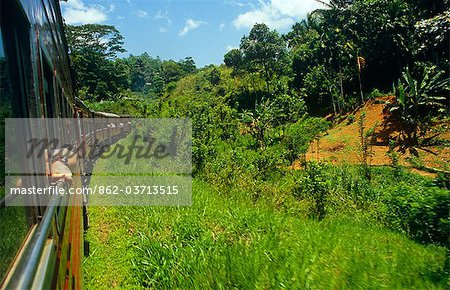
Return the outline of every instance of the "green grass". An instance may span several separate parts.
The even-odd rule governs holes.
[[[200,175],[206,182],[197,177],[193,183],[193,207],[89,207],[91,226],[87,237],[91,244],[91,255],[84,260],[85,288],[90,289],[194,288],[201,289],[232,288],[274,288],[325,289],[336,288],[441,289],[449,287],[447,249],[432,244],[426,238],[430,234],[437,234],[428,227],[436,221],[436,231],[445,229],[445,214],[436,211],[446,204],[445,191],[434,186],[430,180],[402,171],[396,172],[388,168],[375,168],[371,170],[371,179],[365,178],[359,167],[311,164],[302,171],[276,171],[267,175],[267,181],[259,178],[249,157],[253,152],[245,152],[237,159],[224,149],[215,162]],[[92,178],[90,187],[105,185],[105,177],[100,174],[115,168],[121,163],[113,159],[98,160],[95,170],[99,175]],[[323,203],[324,219],[313,219],[319,202]],[[410,239],[412,237],[429,245],[420,244]],[[130,142],[125,139],[120,143]],[[435,220],[442,215],[442,220]]]
[[[193,190],[193,206],[184,208],[164,207],[89,207],[91,222],[88,238],[91,244],[91,255],[84,260],[85,284],[86,289],[122,288],[127,289],[158,288],[302,288],[320,289],[339,288],[445,288],[449,286],[445,270],[446,248],[420,245],[399,234],[380,227],[364,218],[348,217],[340,215],[327,217],[320,221],[305,218],[290,211],[278,208],[265,198],[255,203],[244,192],[238,191],[231,193],[214,191],[208,184],[194,179]]]

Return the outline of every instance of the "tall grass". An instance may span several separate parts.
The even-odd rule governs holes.
[[[439,245],[445,245],[448,237],[448,192],[440,188],[433,181],[398,169],[370,168],[370,180],[358,166],[334,166],[310,162],[301,170],[288,170],[275,161],[277,146],[262,152],[218,142],[216,156],[207,160],[202,171],[197,172],[193,187],[193,207],[90,207],[91,227],[87,237],[91,244],[91,255],[85,259],[85,285],[87,289],[196,288],[307,288],[318,289],[341,288],[445,288],[449,286],[448,249]],[[119,166],[120,161],[112,159],[100,159],[96,165],[96,173]],[[93,176],[90,186],[103,185],[105,179]]]
[[[195,180],[193,185],[194,197],[193,206],[184,208],[126,207],[90,207],[92,225],[88,237],[91,243],[91,256],[85,260],[85,285],[87,289],[123,288],[127,289],[152,288],[310,288],[314,289],[351,288],[445,288],[448,284],[445,266],[446,248],[420,245],[397,233],[384,229],[366,217],[347,217],[343,215],[327,216],[321,220],[305,218],[295,212],[276,207],[271,201],[262,198],[255,202],[244,191],[235,191],[232,195],[212,189],[208,184]]]

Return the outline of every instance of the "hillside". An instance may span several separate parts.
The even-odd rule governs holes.
[[[390,122],[387,117],[389,113],[384,110],[386,103],[394,101],[394,97],[390,96],[376,98],[368,101],[362,106],[351,113],[341,117],[340,122],[335,126],[329,130],[317,141],[312,142],[306,155],[306,161],[315,161],[320,160],[337,164],[349,163],[350,164],[357,164],[361,162],[361,151],[358,122],[362,112],[366,113],[365,131],[374,128],[374,133],[370,143],[371,156],[369,161],[372,166],[391,165],[391,159],[387,154],[389,151],[389,140],[397,140],[401,134],[399,124]],[[442,170],[448,171],[450,167],[450,147],[447,145],[450,140],[450,124],[448,122],[435,123],[427,138],[433,139],[432,145],[409,148],[403,148],[397,145],[393,150],[398,153],[399,160],[399,164],[408,167],[421,174],[426,175],[433,175],[432,173],[422,170],[417,169],[421,165]]]

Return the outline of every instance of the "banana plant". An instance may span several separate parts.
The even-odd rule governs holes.
[[[419,79],[415,79],[412,75],[408,67],[404,71],[401,78],[398,82],[397,86],[394,86],[394,91],[397,99],[396,103],[390,105],[389,111],[400,119],[403,125],[403,129],[412,145],[418,145],[418,134],[424,137],[431,122],[431,116],[445,112],[445,101],[448,99],[443,95],[450,90],[449,78],[444,78],[444,72],[440,71],[434,74],[436,67],[424,68],[423,77]]]

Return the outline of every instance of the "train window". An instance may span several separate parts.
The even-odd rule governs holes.
[[[5,172],[5,151],[5,118],[11,117],[11,95],[9,77],[9,71],[5,54],[4,50],[2,33],[0,25],[0,118],[1,116],[0,123],[0,199],[4,197],[4,194],[2,190],[4,186]]]
[[[14,25],[16,21],[12,22],[7,20],[8,16],[2,16],[3,46],[4,54],[13,65],[9,67],[9,73],[12,77],[10,79],[10,86],[18,90],[13,93],[17,93],[20,97],[11,99],[12,109],[15,115],[19,115],[22,117],[29,117],[29,105],[27,101],[27,97],[29,92],[30,66],[30,42],[28,37],[29,33],[29,26],[25,25]],[[2,10],[2,15],[7,10],[8,6],[5,6]]]
[[[10,117],[29,117],[29,105],[27,101],[27,97],[29,90],[30,51],[29,30],[29,24],[21,10],[17,5],[16,1],[4,1],[2,5],[0,17],[0,119],[0,262],[0,281],[3,279],[10,264],[14,258],[22,243],[26,235],[31,224],[27,210],[23,207],[5,207],[5,178],[4,165],[5,155],[4,151],[5,125],[5,118]]]
[[[52,118],[56,117],[55,114],[55,110],[54,106],[55,102],[54,93],[53,70],[51,68],[51,67],[44,57],[43,62],[43,76],[44,74],[43,82],[43,86],[45,101],[45,109],[46,117],[48,118]]]

